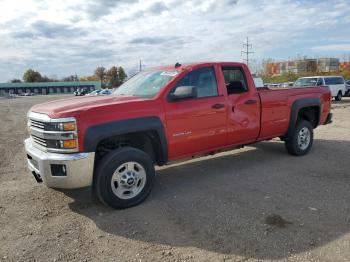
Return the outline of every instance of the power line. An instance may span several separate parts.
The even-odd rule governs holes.
[[[246,61],[247,66],[249,66],[249,55],[254,53],[252,50],[251,52],[252,48],[252,44],[249,43],[249,39],[248,36],[245,43],[243,43],[243,47],[244,51],[241,51],[241,56],[244,55],[246,56],[246,59],[243,60]]]

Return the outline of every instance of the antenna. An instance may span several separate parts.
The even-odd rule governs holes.
[[[245,43],[243,43],[243,47],[244,51],[241,51],[241,56],[244,55],[246,55],[246,59],[243,60],[246,61],[247,66],[249,66],[249,55],[254,53],[252,50],[251,52],[252,48],[252,44],[249,43],[249,39],[248,36]]]

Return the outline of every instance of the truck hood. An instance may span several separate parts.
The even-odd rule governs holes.
[[[48,115],[52,118],[73,117],[80,113],[96,107],[111,105],[121,104],[133,101],[145,100],[144,98],[129,96],[121,96],[110,95],[106,96],[92,96],[76,97],[65,99],[56,100],[39,104],[32,107],[30,111],[39,113],[43,113]]]

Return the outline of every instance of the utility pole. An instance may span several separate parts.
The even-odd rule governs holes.
[[[148,65],[142,64],[142,60],[140,58],[139,65],[139,71],[141,72],[143,69],[144,68]]]
[[[249,39],[248,36],[245,43],[243,43],[243,47],[244,51],[241,51],[241,56],[244,55],[246,56],[246,59],[243,60],[246,61],[247,66],[249,66],[249,55],[254,53],[252,50],[251,52],[252,48],[252,44],[249,43]]]

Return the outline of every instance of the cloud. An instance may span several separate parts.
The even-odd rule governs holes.
[[[72,74],[85,75],[91,74],[98,65],[108,67],[114,65],[123,65],[127,71],[137,67],[140,59],[148,66],[154,66],[168,64],[213,60],[242,61],[241,52],[243,42],[248,35],[253,45],[253,59],[271,58],[284,59],[298,54],[311,56],[326,54],[341,57],[342,52],[350,52],[347,38],[349,25],[350,2],[346,0],[300,0],[296,1],[286,0],[258,0],[254,1],[244,0],[122,0],[76,0],[72,1],[40,0],[0,0],[0,81],[6,81],[11,78],[20,78],[28,67],[32,67],[48,76],[55,74],[59,77]]]
[[[166,11],[170,9],[162,2],[157,2],[153,4],[146,10],[149,12],[153,14],[159,14],[163,12],[164,11]]]
[[[346,44],[333,44],[327,45],[315,46],[311,48],[312,50],[323,51],[330,51],[343,52],[350,51],[350,43]]]
[[[121,5],[137,3],[139,1],[137,0],[91,0],[89,1],[88,1],[86,6],[87,7],[83,8],[88,14],[91,19],[94,20],[98,19],[111,13],[116,7]],[[76,8],[79,8],[78,4]]]
[[[70,37],[78,37],[85,36],[86,34],[85,30],[80,29],[66,24],[54,23],[41,20],[39,20],[32,24],[31,27],[33,31],[37,35],[48,38]],[[28,36],[29,32],[27,32]],[[26,34],[26,32],[23,33]]]
[[[130,44],[135,44],[154,45],[158,45],[168,43],[168,44],[177,43],[182,43],[182,42],[179,38],[175,37],[137,37],[139,38],[135,38],[129,41]]]
[[[34,33],[27,31],[18,31],[20,32],[16,32],[12,34],[13,38],[18,39],[24,39],[33,38],[35,37]]]

